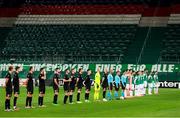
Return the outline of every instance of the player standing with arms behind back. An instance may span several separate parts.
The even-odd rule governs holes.
[[[16,105],[18,97],[20,93],[20,81],[19,76],[20,68],[18,65],[15,69],[15,72],[13,78],[13,82],[14,96],[14,110],[18,110],[17,106]]]
[[[10,101],[12,94],[12,81],[11,83],[12,78],[13,66],[10,66],[8,70],[8,72],[5,77],[5,86],[6,92],[5,105],[5,111],[7,112],[11,111],[10,106]]]
[[[29,69],[29,73],[28,73],[26,82],[27,84],[27,88],[26,86],[27,90],[27,94],[26,103],[26,107],[24,108],[33,108],[32,105],[32,100],[34,88],[33,84],[34,86],[33,81],[33,76],[34,68],[31,66]]]
[[[100,72],[100,68],[99,66],[95,75],[95,80],[94,85],[95,89],[94,98],[95,101],[99,101],[100,85],[100,79],[101,77]]]
[[[59,92],[59,81],[60,69],[58,68],[56,68],[54,73],[53,80],[53,85],[54,95],[53,104],[56,105],[57,105],[58,96]]]
[[[38,103],[39,107],[45,107],[45,105],[43,105],[43,101],[45,94],[45,85],[46,73],[44,68],[41,68],[40,71],[39,78],[38,76],[39,80],[39,94]]]

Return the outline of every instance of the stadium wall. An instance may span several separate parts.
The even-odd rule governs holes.
[[[57,67],[59,67],[61,71],[61,78],[63,78],[64,73],[65,69],[70,69],[74,68],[77,72],[78,68],[83,68],[84,72],[85,71],[90,68],[92,71],[93,72],[92,79],[94,79],[93,77],[98,67],[100,67],[102,73],[105,68],[111,69],[109,68],[113,68],[114,72],[115,72],[118,70],[122,71],[128,69],[132,69],[137,71],[140,70],[148,69],[150,71],[158,71],[159,73],[159,80],[163,82],[164,81],[180,81],[180,64],[143,64],[139,65],[135,64],[28,64],[30,65],[22,64],[13,64],[13,66],[18,66],[22,67],[22,72],[20,72],[20,78],[26,78],[26,76],[28,72],[30,66],[33,66],[35,69],[34,75],[35,79],[37,79],[39,72],[40,68],[42,67],[46,68],[47,74],[47,79],[51,80],[53,76],[54,69]],[[0,64],[0,78],[3,78],[7,72],[8,68],[11,64]]]

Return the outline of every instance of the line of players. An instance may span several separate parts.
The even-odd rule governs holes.
[[[90,69],[87,70],[87,74],[85,78],[82,77],[83,71],[82,67],[78,70],[78,74],[77,78],[75,75],[76,73],[75,69],[71,69],[71,73],[67,68],[65,71],[64,80],[63,78],[64,86],[63,84],[64,94],[64,99],[63,103],[66,104],[69,97],[69,104],[74,104],[73,99],[74,92],[77,87],[77,103],[82,103],[80,98],[81,94],[82,88],[85,87],[85,102],[90,102],[89,100],[89,96],[91,89],[91,85],[94,84],[94,100],[96,101],[100,101],[99,97],[100,91],[101,86],[103,90],[103,101],[113,100],[112,93],[114,87],[115,89],[114,94],[114,98],[117,99],[121,98],[122,99],[135,96],[142,96],[146,95],[147,90],[146,90],[148,87],[148,94],[152,94],[153,88],[155,94],[158,94],[158,72],[152,72],[148,74],[148,70],[142,71],[140,71],[136,72],[130,69],[126,70],[121,73],[120,71],[117,71],[115,77],[113,77],[113,69],[110,69],[109,73],[107,68],[106,70],[105,68],[103,76],[101,81],[101,79],[100,68],[98,68],[96,73],[95,75],[94,82],[92,82],[91,73],[92,73]],[[13,105],[14,110],[19,110],[16,105],[18,97],[20,93],[20,82],[19,75],[18,75],[21,69],[20,67],[16,67],[14,72],[13,66],[10,66],[7,74],[5,77],[6,81],[5,82],[6,95],[5,106],[5,111],[14,111],[10,109],[10,101],[12,94],[12,92],[14,92],[14,96]],[[33,94],[34,90],[33,77],[34,68],[30,67],[27,75],[26,86],[27,90],[27,94],[25,108],[33,108],[32,103]],[[39,80],[39,91],[38,106],[41,107],[47,107],[43,104],[45,93],[45,86],[46,72],[44,68],[41,68],[40,71],[38,78]],[[53,104],[56,105],[58,104],[58,100],[60,77],[60,69],[56,68],[54,72],[53,81],[53,87],[54,93]],[[122,89],[121,96],[121,97],[118,96],[120,87]]]

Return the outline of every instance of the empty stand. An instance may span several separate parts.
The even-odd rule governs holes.
[[[57,60],[63,60],[67,61],[72,58],[74,62],[80,62],[84,61],[95,62],[99,61],[100,62],[104,61],[105,62],[117,62],[117,61],[121,62],[128,47],[131,42],[134,38],[136,33],[136,25],[44,25],[40,26],[32,25],[20,25],[14,29],[9,36],[6,41],[6,47],[3,52],[6,58],[15,58],[18,60],[33,61],[40,60],[51,61],[53,55]]]

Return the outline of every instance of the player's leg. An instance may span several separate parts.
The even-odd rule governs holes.
[[[69,92],[70,96],[69,94],[69,100],[70,104],[73,104],[73,95],[75,88],[76,87],[71,87],[70,90],[70,94]]]
[[[108,92],[107,96],[108,100],[112,100],[112,95],[113,85],[114,84],[110,83],[108,89],[109,89]]]
[[[79,87],[78,88],[77,99],[77,103],[82,103],[80,100],[81,89],[83,88]]]
[[[10,103],[11,95],[12,95],[11,90],[6,90],[6,94],[5,105],[5,111],[7,112],[11,111],[10,107]]]
[[[133,83],[130,87],[130,95],[131,97],[134,96],[134,85]]]
[[[85,97],[85,102],[89,102],[89,100],[90,88],[88,87],[86,88]]]
[[[115,99],[118,99],[119,97],[118,93],[119,91],[119,84],[117,82],[115,85],[115,94],[114,92]]]
[[[53,104],[56,105],[57,105],[58,96],[59,92],[59,90],[60,89],[56,88],[54,90],[54,95]]]
[[[19,94],[17,91],[14,91],[14,97],[13,104],[14,108],[13,106],[14,110],[18,110],[17,105],[17,101]]]
[[[103,86],[103,101],[107,102],[105,101],[107,101],[106,98],[106,93],[107,87]]]
[[[66,104],[69,94],[68,90],[65,90],[64,100],[63,103]]]

